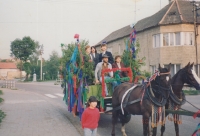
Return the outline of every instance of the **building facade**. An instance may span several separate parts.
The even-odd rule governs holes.
[[[141,68],[146,71],[153,72],[157,68],[159,64],[166,67],[171,62],[171,74],[174,75],[178,70],[182,68],[190,62],[195,64],[194,68],[199,77],[200,75],[200,69],[198,64],[200,64],[200,37],[196,35],[196,45],[195,42],[195,33],[198,34],[197,32],[200,31],[200,27],[196,27],[196,31],[194,28],[194,14],[191,10],[195,7],[188,1],[178,0],[174,0],[158,12],[151,16],[141,20],[136,23],[135,28],[137,32],[137,40],[139,41],[141,49],[138,56],[139,58],[146,57],[145,64],[147,64]],[[127,26],[118,30],[117,30],[106,37],[102,41],[107,41],[108,45],[108,50],[112,52],[115,55],[120,54],[121,56],[125,48],[125,44],[124,39],[128,38],[132,30],[131,26]],[[96,45],[98,51],[100,51],[100,47],[101,41]],[[200,24],[200,19],[197,17],[196,19],[197,25]]]

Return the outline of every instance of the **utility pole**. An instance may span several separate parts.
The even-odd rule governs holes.
[[[42,59],[43,49],[43,45],[41,45],[40,52],[41,57],[41,61],[40,74],[40,80],[42,80],[42,73],[43,75],[42,70]]]
[[[198,32],[197,17],[197,10],[199,10],[200,8],[196,8],[200,5],[198,4],[194,1],[190,2],[193,4],[193,9],[194,23],[194,41],[195,49],[196,53],[195,51],[196,55],[196,71],[198,76],[200,76],[199,66],[198,61],[198,49],[197,40]]]

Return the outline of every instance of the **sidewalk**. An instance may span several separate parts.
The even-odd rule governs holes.
[[[64,115],[60,114],[60,110],[64,110],[63,109],[62,107],[57,107],[48,102],[41,96],[31,92],[20,90],[1,89],[4,93],[1,97],[5,100],[4,101],[0,106],[0,109],[4,111],[6,114],[6,116],[0,126],[0,136],[80,136],[80,135],[75,128],[71,123]]]

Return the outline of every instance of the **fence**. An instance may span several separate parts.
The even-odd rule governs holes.
[[[60,77],[58,80],[57,78],[55,84],[62,84],[62,80],[63,81]]]
[[[15,89],[15,80],[5,80],[5,85],[4,83],[5,88]]]

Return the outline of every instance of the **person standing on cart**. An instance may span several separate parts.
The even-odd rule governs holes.
[[[108,57],[108,62],[112,65],[114,63],[113,56],[111,52],[107,51],[107,46],[106,42],[103,42],[101,45],[101,49],[102,53],[100,53],[99,58],[99,62],[102,62],[102,57],[103,55],[107,55]]]
[[[94,64],[94,71],[96,66],[99,62],[99,54],[98,54],[96,49],[93,45],[91,48],[91,52],[90,55],[92,60]]]
[[[115,61],[112,65],[112,68],[117,68],[122,69],[120,68],[125,68],[125,66],[121,61],[121,57],[122,56],[118,55],[115,57]],[[127,77],[128,76],[127,72],[123,71],[119,71],[121,72],[119,74],[120,78]]]
[[[102,62],[99,62],[96,67],[95,70],[95,81],[96,81],[95,83],[97,84],[101,82],[102,82],[101,71],[105,69],[112,69],[112,65],[108,62],[109,55],[108,57],[105,53],[102,57]],[[104,78],[105,79],[109,79],[113,78],[113,72],[111,71],[112,72],[105,73]],[[112,84],[113,88],[118,85],[116,81],[113,81]],[[105,88],[106,96],[108,96],[108,91],[107,86],[105,83]]]

